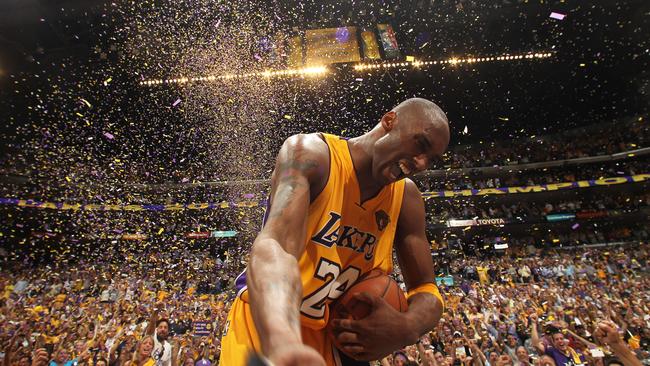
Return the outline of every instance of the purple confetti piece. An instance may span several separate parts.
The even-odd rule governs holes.
[[[106,132],[105,131],[104,136],[107,138],[111,140],[114,139],[114,135],[108,132]]]
[[[262,59],[262,57],[257,54],[255,54],[254,57],[256,60],[261,61]]]
[[[573,225],[572,228],[574,230],[578,228],[580,226],[579,223],[577,223]]]
[[[254,198],[254,194],[244,194],[243,197],[247,199],[251,199]]]
[[[179,104],[181,103],[181,99],[179,98],[171,105],[174,107],[175,107]]]
[[[559,20],[562,20],[567,16],[564,14],[554,12],[550,12],[552,13],[548,16],[551,18]]]
[[[186,178],[186,177],[182,179],[181,182],[184,183],[188,182],[189,180],[189,178]]]

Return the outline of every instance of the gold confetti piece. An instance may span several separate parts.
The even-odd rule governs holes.
[[[291,120],[292,118],[292,116],[288,115],[284,115],[284,118],[288,120]]]
[[[406,56],[406,61],[409,62],[413,62],[415,61],[415,57],[413,56]]]
[[[71,179],[67,176],[65,177],[66,181],[71,182]]]
[[[93,107],[92,106],[86,99],[82,98],[79,99],[87,106],[89,107]]]
[[[160,228],[157,234],[159,235],[163,233],[164,229],[165,228]]]
[[[80,117],[84,117],[84,115],[78,112],[75,113],[75,114]]]

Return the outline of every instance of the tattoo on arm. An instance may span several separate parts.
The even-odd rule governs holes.
[[[292,287],[287,285],[290,283],[290,276],[283,276],[283,280],[280,282],[270,282],[266,284],[267,293],[280,295],[281,293],[290,294],[290,296],[282,296],[290,299],[290,303],[286,303],[282,304],[280,316],[285,319],[290,326],[296,329],[300,329],[299,312],[295,311],[300,307],[301,295],[300,287]]]
[[[280,163],[277,169],[277,190],[275,194],[274,201],[271,206],[270,218],[278,217],[283,215],[285,210],[295,199],[294,193],[297,189],[305,187],[305,184],[300,181],[295,174],[296,171],[301,172],[306,175],[310,171],[316,168],[319,164],[313,160],[300,161],[298,160],[291,160],[286,162]]]

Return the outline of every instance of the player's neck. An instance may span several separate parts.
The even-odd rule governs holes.
[[[359,186],[362,202],[368,197],[372,197],[378,193],[382,188],[382,186],[377,184],[372,177],[372,164],[373,148],[375,139],[371,132],[355,138],[351,139],[348,141],[351,158],[354,166],[357,179]]]

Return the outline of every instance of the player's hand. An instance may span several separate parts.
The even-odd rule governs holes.
[[[397,349],[416,342],[417,334],[413,340],[413,335],[406,325],[406,319],[404,314],[397,311],[382,298],[363,292],[353,295],[355,299],[369,305],[371,310],[368,316],[360,320],[348,319],[333,319],[333,330],[338,341],[342,346],[345,353],[358,360],[367,361],[380,359]]]
[[[272,353],[268,355],[269,360],[271,361],[273,366],[325,366],[326,364],[321,355],[312,348],[303,344],[290,344],[272,351]]]

